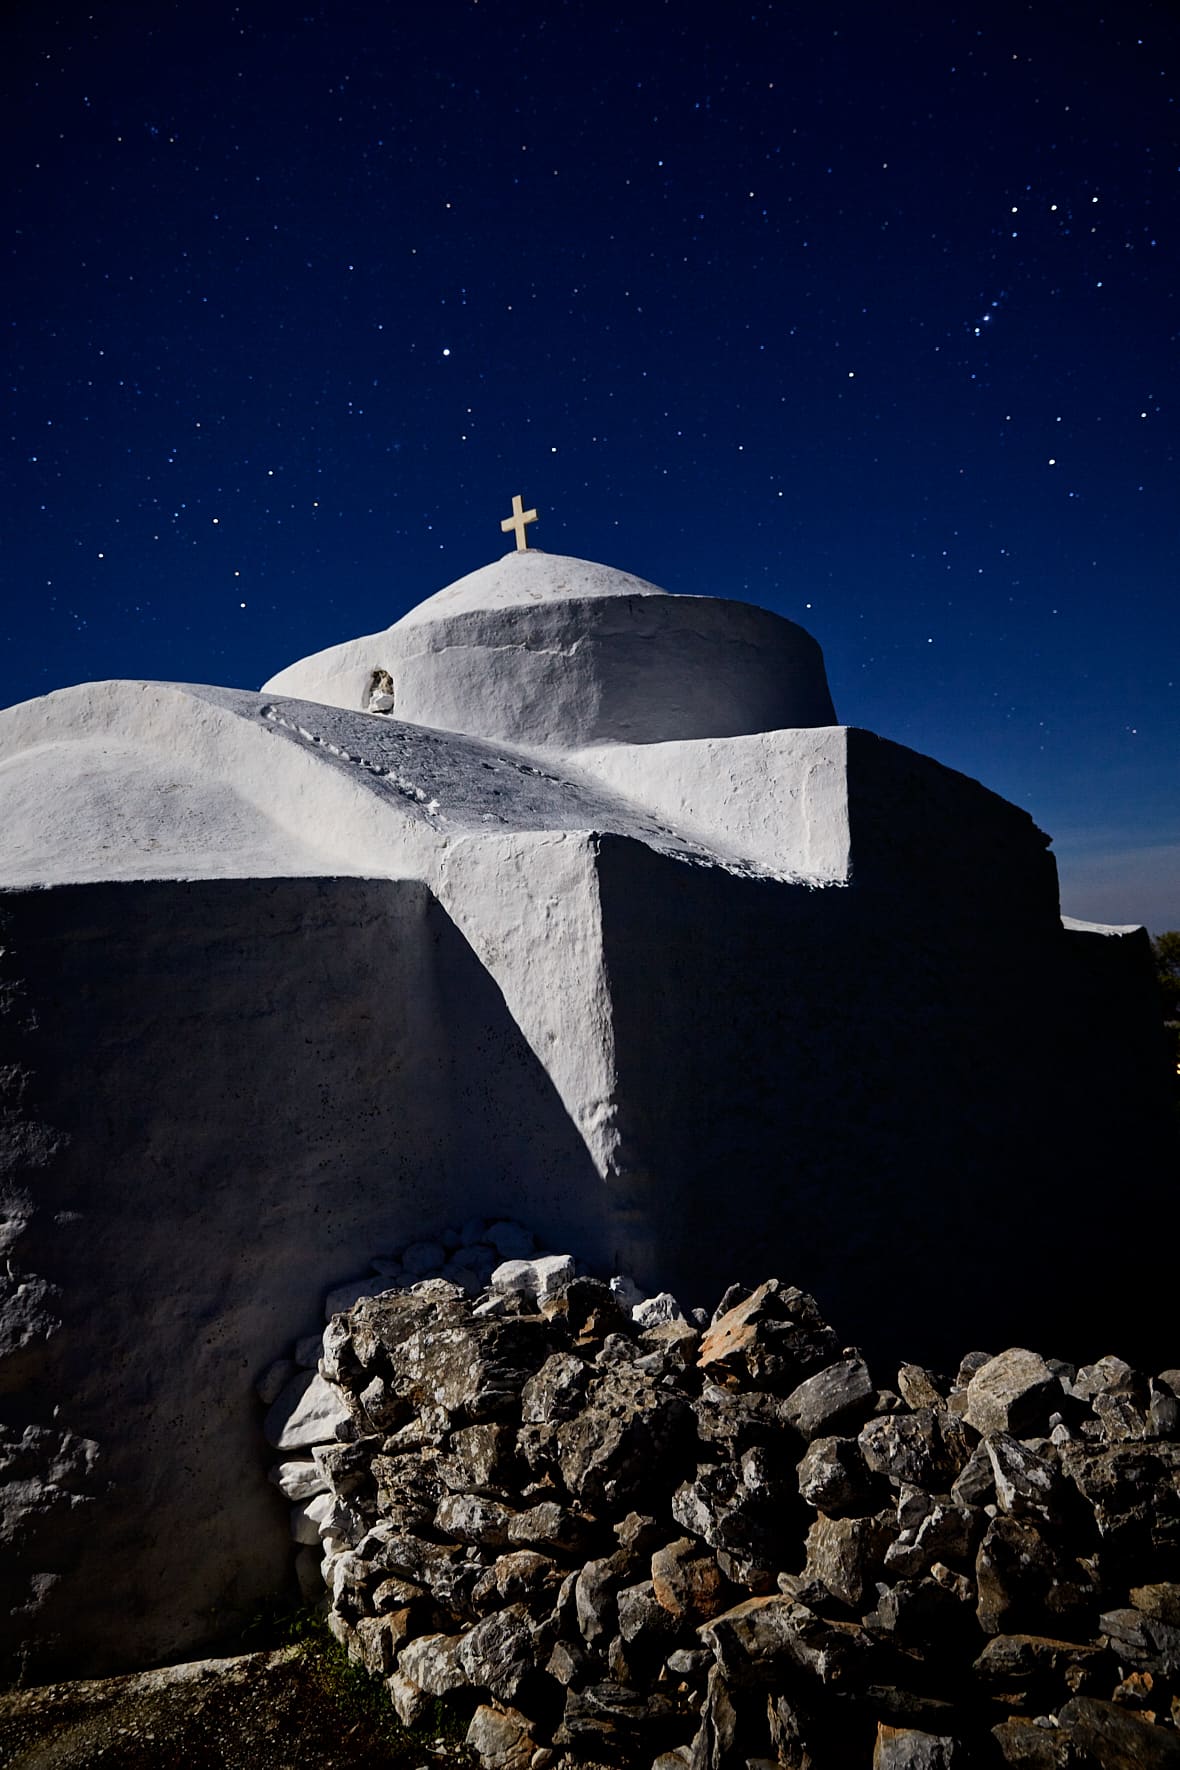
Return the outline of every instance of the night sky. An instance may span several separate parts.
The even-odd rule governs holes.
[[[499,523],[516,491],[541,512],[531,542],[633,571],[674,592],[734,595],[800,620],[823,645],[838,716],[934,755],[1023,805],[1054,838],[1068,914],[1180,928],[1180,618],[1177,594],[1177,335],[1180,330],[1180,10],[1174,4],[788,5],[401,3],[69,5],[11,0],[0,29],[8,225],[0,705],[92,678],[141,676],[250,686],[307,652],[383,627],[425,596],[506,550]]]

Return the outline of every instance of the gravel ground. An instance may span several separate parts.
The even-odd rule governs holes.
[[[374,1770],[465,1770],[473,1761],[462,1745],[421,1730],[408,1735],[398,1724],[380,1686],[350,1667],[333,1642],[315,1641],[304,1645],[194,1663],[108,1679],[59,1683],[0,1695],[0,1765],[6,1770],[78,1770],[95,1764],[116,1770],[278,1770],[347,1770],[362,1765]]]

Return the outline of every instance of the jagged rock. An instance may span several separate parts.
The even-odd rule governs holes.
[[[1012,1718],[990,1730],[1002,1762],[1022,1770],[1094,1770],[1095,1760],[1080,1749],[1066,1732],[1059,1727],[1030,1719]]]
[[[1060,1404],[1062,1393],[1058,1379],[1038,1354],[1021,1348],[1012,1348],[991,1359],[975,1371],[967,1386],[966,1420],[983,1435],[999,1432],[1022,1438],[1048,1430],[1048,1415]]]
[[[1105,1612],[1100,1616],[1099,1627],[1109,1638],[1112,1651],[1120,1663],[1135,1670],[1174,1679],[1180,1674],[1180,1628],[1161,1619],[1146,1614],[1138,1608],[1130,1607]]]
[[[464,1741],[479,1760],[483,1770],[528,1770],[538,1749],[531,1730],[532,1724],[527,1716],[512,1708],[496,1709],[482,1703],[474,1710]]]
[[[938,1643],[942,1645],[963,1634],[972,1621],[970,1613],[956,1589],[928,1576],[913,1580],[898,1580],[891,1586],[880,1586],[877,1608],[862,1619],[874,1631],[905,1643]]]
[[[801,1671],[822,1684],[846,1689],[868,1681],[875,1646],[861,1625],[824,1619],[784,1594],[752,1597],[702,1625],[697,1634],[711,1649],[733,1686],[774,1683]]]
[[[909,1363],[903,1363],[898,1370],[897,1388],[907,1405],[915,1410],[925,1407],[945,1406],[945,1395],[933,1373],[924,1367]]]
[[[712,1654],[705,1648],[682,1648],[676,1649],[668,1655],[666,1663],[668,1670],[674,1677],[696,1683],[703,1680],[713,1662]]]
[[[738,1727],[737,1713],[720,1667],[714,1663],[708,1674],[705,1700],[702,1706],[700,1725],[691,1745],[690,1770],[729,1770],[733,1763]]]
[[[275,1484],[286,1499],[293,1502],[304,1501],[327,1491],[329,1484],[317,1462],[309,1457],[281,1462],[270,1471],[269,1479]]]
[[[478,1610],[487,1610],[499,1605],[523,1603],[539,1615],[549,1609],[562,1579],[561,1570],[552,1559],[531,1550],[522,1549],[499,1555],[490,1568],[479,1570],[471,1591],[471,1605]]]
[[[1025,1634],[997,1635],[989,1640],[973,1665],[976,1675],[985,1686],[1001,1690],[1028,1690],[1054,1683],[1065,1684],[1076,1692],[1083,1677],[1110,1663],[1110,1655],[1100,1646]]]
[[[898,1498],[897,1513],[898,1534],[885,1553],[885,1568],[902,1578],[915,1578],[929,1572],[934,1564],[950,1562],[971,1563],[987,1520],[978,1509],[939,1501],[919,1489],[903,1488]]]
[[[315,1372],[300,1372],[287,1383],[265,1416],[263,1430],[268,1443],[277,1450],[294,1451],[335,1440],[352,1425],[352,1415],[344,1391]]]
[[[981,1507],[995,1501],[995,1483],[991,1459],[987,1450],[986,1440],[981,1440],[972,1450],[965,1464],[951,1485],[950,1494],[955,1503],[967,1506]]]
[[[784,1439],[783,1398],[763,1392],[735,1391],[706,1380],[699,1395],[692,1400],[698,1440],[708,1456],[734,1460],[754,1445],[782,1445]]]
[[[1133,1587],[1130,1592],[1131,1603],[1146,1616],[1174,1627],[1180,1627],[1180,1584],[1163,1582]]]
[[[763,1447],[755,1446],[743,1453],[739,1463],[698,1466],[695,1481],[683,1483],[672,1497],[672,1514],[678,1525],[700,1537],[715,1551],[721,1571],[738,1583],[748,1583],[756,1589],[770,1590],[775,1571],[787,1553],[790,1491],[777,1479],[773,1464]]]
[[[695,1538],[683,1537],[657,1550],[651,1560],[651,1578],[656,1601],[674,1618],[696,1623],[715,1614],[725,1605],[725,1582],[714,1556],[710,1555]]]
[[[493,1292],[499,1294],[511,1293],[538,1304],[545,1302],[574,1278],[575,1264],[571,1255],[551,1255],[530,1259],[511,1259],[498,1266],[491,1274],[490,1285]]]
[[[516,1465],[516,1436],[511,1426],[496,1421],[464,1427],[450,1434],[444,1455],[437,1459],[435,1466],[441,1479],[454,1491],[499,1496],[512,1484]]]
[[[805,1576],[820,1581],[831,1595],[854,1609],[859,1609],[883,1569],[886,1549],[895,1536],[897,1527],[892,1513],[883,1513],[866,1517],[831,1518],[821,1514],[812,1525],[807,1535]]]
[[[1062,1472],[1072,1481],[1092,1509],[1099,1534],[1110,1541],[1132,1546],[1144,1544],[1150,1535],[1155,1489],[1165,1471],[1155,1445],[1121,1444],[1098,1450],[1075,1444],[1063,1447],[1060,1453]]]
[[[535,1667],[536,1649],[529,1613],[522,1605],[509,1605],[480,1620],[462,1636],[457,1651],[457,1661],[469,1684],[488,1691],[503,1704],[514,1704],[526,1689]]]
[[[316,1545],[320,1542],[321,1529],[334,1503],[334,1496],[325,1489],[311,1499],[298,1502],[292,1506],[290,1517],[290,1527],[293,1540],[303,1545]]]
[[[668,1539],[669,1530],[652,1515],[632,1511],[628,1513],[612,1527],[612,1533],[620,1549],[638,1558],[648,1556]]]
[[[676,1319],[643,1329],[639,1336],[643,1354],[636,1362],[636,1367],[657,1374],[680,1371],[694,1364],[700,1341],[700,1333],[697,1327],[682,1319]]]
[[[406,1729],[413,1728],[429,1709],[434,1699],[426,1692],[397,1670],[386,1681],[386,1689],[398,1719]]]
[[[465,1610],[471,1598],[473,1589],[483,1570],[478,1562],[471,1561],[461,1547],[425,1541],[407,1532],[396,1532],[386,1535],[375,1530],[358,1545],[358,1554],[380,1567],[382,1573],[394,1575],[424,1588],[441,1605],[454,1613]]]
[[[1005,1433],[997,1433],[984,1441],[993,1473],[996,1503],[1002,1511],[1018,1516],[1048,1517],[1057,1511],[1061,1484],[1060,1470],[1056,1461],[1038,1455],[1025,1444]]]
[[[693,1417],[685,1397],[624,1368],[594,1377],[580,1413],[557,1426],[557,1462],[567,1490],[592,1509],[618,1510],[671,1485],[680,1453],[691,1437]]]
[[[574,1418],[583,1404],[590,1373],[582,1359],[569,1352],[555,1352],[549,1356],[539,1369],[524,1385],[521,1396],[521,1423],[549,1425]]]
[[[550,1325],[538,1316],[476,1320],[466,1306],[462,1291],[433,1280],[413,1291],[362,1302],[354,1313],[353,1342],[359,1347],[365,1327],[381,1341],[396,1392],[411,1399],[417,1408],[431,1402],[457,1424],[479,1423],[516,1411],[523,1382],[541,1367],[553,1348]],[[436,1303],[433,1293],[438,1290],[455,1293]]]
[[[856,1439],[834,1436],[813,1438],[797,1468],[797,1480],[800,1496],[810,1506],[831,1516],[863,1515],[879,1509],[886,1489],[880,1480],[870,1474]]]
[[[372,1591],[370,1600],[375,1614],[393,1613],[403,1608],[409,1608],[421,1602],[425,1597],[424,1588],[397,1576],[389,1576],[379,1580]]]
[[[880,1721],[872,1761],[873,1770],[954,1770],[965,1761],[961,1746],[954,1737],[938,1736],[908,1728],[896,1728]]]
[[[834,1432],[842,1425],[859,1425],[869,1410],[869,1404],[876,1392],[868,1369],[862,1358],[856,1357],[838,1361],[803,1381],[787,1397],[783,1405],[783,1417],[807,1440]]]
[[[617,1593],[618,1632],[623,1642],[632,1652],[647,1656],[654,1664],[663,1660],[676,1638],[680,1623],[658,1600],[651,1579],[623,1587]]]
[[[376,1489],[378,1505],[383,1519],[399,1531],[412,1531],[432,1524],[444,1490],[436,1470],[416,1454],[389,1456],[379,1454],[372,1458],[371,1473]]]
[[[940,1408],[923,1408],[914,1413],[877,1417],[867,1422],[856,1440],[869,1470],[885,1477],[892,1484],[920,1487],[932,1493],[946,1493],[967,1462],[974,1440],[959,1418]]]
[[[339,1498],[350,1499],[372,1485],[372,1460],[382,1441],[375,1437],[365,1437],[353,1441],[314,1446],[312,1452],[312,1459],[321,1474],[325,1487],[329,1487]]]
[[[599,1279],[584,1276],[574,1278],[543,1305],[544,1312],[555,1320],[561,1320],[577,1345],[588,1350],[617,1336],[633,1356],[632,1336],[634,1328],[630,1311],[616,1291]]]
[[[703,1337],[697,1364],[715,1381],[733,1380],[786,1395],[806,1377],[838,1358],[840,1349],[835,1335],[823,1320],[813,1298],[772,1278],[716,1318]]]
[[[601,1751],[609,1762],[627,1764],[636,1762],[641,1740],[658,1745],[675,1713],[669,1700],[657,1694],[647,1695],[614,1681],[602,1681],[579,1691],[568,1689],[563,1717],[553,1736],[555,1746],[574,1747],[579,1759],[594,1759]]]
[[[584,1684],[589,1681],[591,1674],[590,1669],[594,1662],[580,1643],[561,1638],[555,1642],[545,1667],[546,1674],[564,1687]]]
[[[1061,1553],[1034,1521],[1001,1515],[991,1521],[976,1557],[977,1613],[980,1628],[988,1635],[1016,1632],[1025,1629],[1040,1633],[1072,1624],[1084,1626],[1093,1609],[1093,1586],[1079,1562]]]
[[[515,1546],[565,1554],[579,1553],[584,1549],[592,1533],[592,1526],[586,1519],[554,1501],[543,1501],[510,1517],[507,1526],[508,1541]]]
[[[1074,1697],[1064,1704],[1059,1715],[1061,1728],[1077,1745],[1091,1754],[1104,1770],[1175,1770],[1180,1764],[1180,1736],[1175,1729],[1157,1726],[1132,1715],[1116,1704],[1088,1697]]]
[[[635,1562],[627,1551],[620,1550],[614,1554],[587,1562],[576,1576],[575,1603],[578,1626],[584,1640],[591,1645],[607,1640],[617,1630],[617,1592],[630,1575]]]
[[[356,1398],[367,1420],[376,1432],[381,1433],[393,1431],[412,1417],[412,1409],[408,1400],[394,1392],[382,1376],[373,1376]]]
[[[671,1293],[661,1292],[634,1305],[631,1310],[631,1318],[637,1329],[643,1331],[665,1323],[685,1321],[685,1315],[678,1301]]]
[[[514,1514],[499,1501],[471,1494],[448,1493],[440,1500],[434,1520],[435,1529],[444,1537],[493,1548],[505,1547],[509,1541],[509,1527]]]
[[[397,1671],[402,1677],[429,1696],[443,1697],[462,1687],[468,1679],[459,1656],[464,1636],[436,1633],[420,1636],[406,1643],[399,1654]]]

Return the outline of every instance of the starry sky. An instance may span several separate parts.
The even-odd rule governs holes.
[[[675,0],[351,4],[12,0],[0,27],[7,231],[0,705],[83,680],[135,676],[252,686],[305,653],[387,625],[428,594],[506,550],[499,523],[516,491],[540,510],[534,544],[623,567],[676,592],[738,596],[800,620],[823,644],[838,715],[935,756],[1023,805],[1054,838],[1067,914],[1180,928],[1180,651],[1177,340],[1180,329],[1180,13],[1173,3],[950,3],[698,6]]]

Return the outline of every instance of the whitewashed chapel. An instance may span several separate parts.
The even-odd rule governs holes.
[[[867,1342],[935,1358],[941,1346],[1063,1340],[1090,1357],[1152,1331],[1149,1296],[1132,1288],[1153,1213],[1156,1057],[1144,932],[1062,923],[1049,843],[1026,814],[964,777],[883,737],[837,723],[818,644],[790,620],[725,597],[670,594],[621,570],[529,549],[520,500],[514,502],[515,550],[431,596],[390,627],[283,668],[258,692],[128,680],[75,686],[0,712],[0,1237],[6,1262],[0,1305],[0,1522],[8,1595],[0,1650],[87,1672],[194,1648],[283,1582],[289,1562],[286,1507],[267,1481],[253,1380],[281,1346],[315,1328],[321,1295],[375,1251],[479,1212],[527,1220],[552,1246],[711,1306],[730,1279],[782,1274]]]

